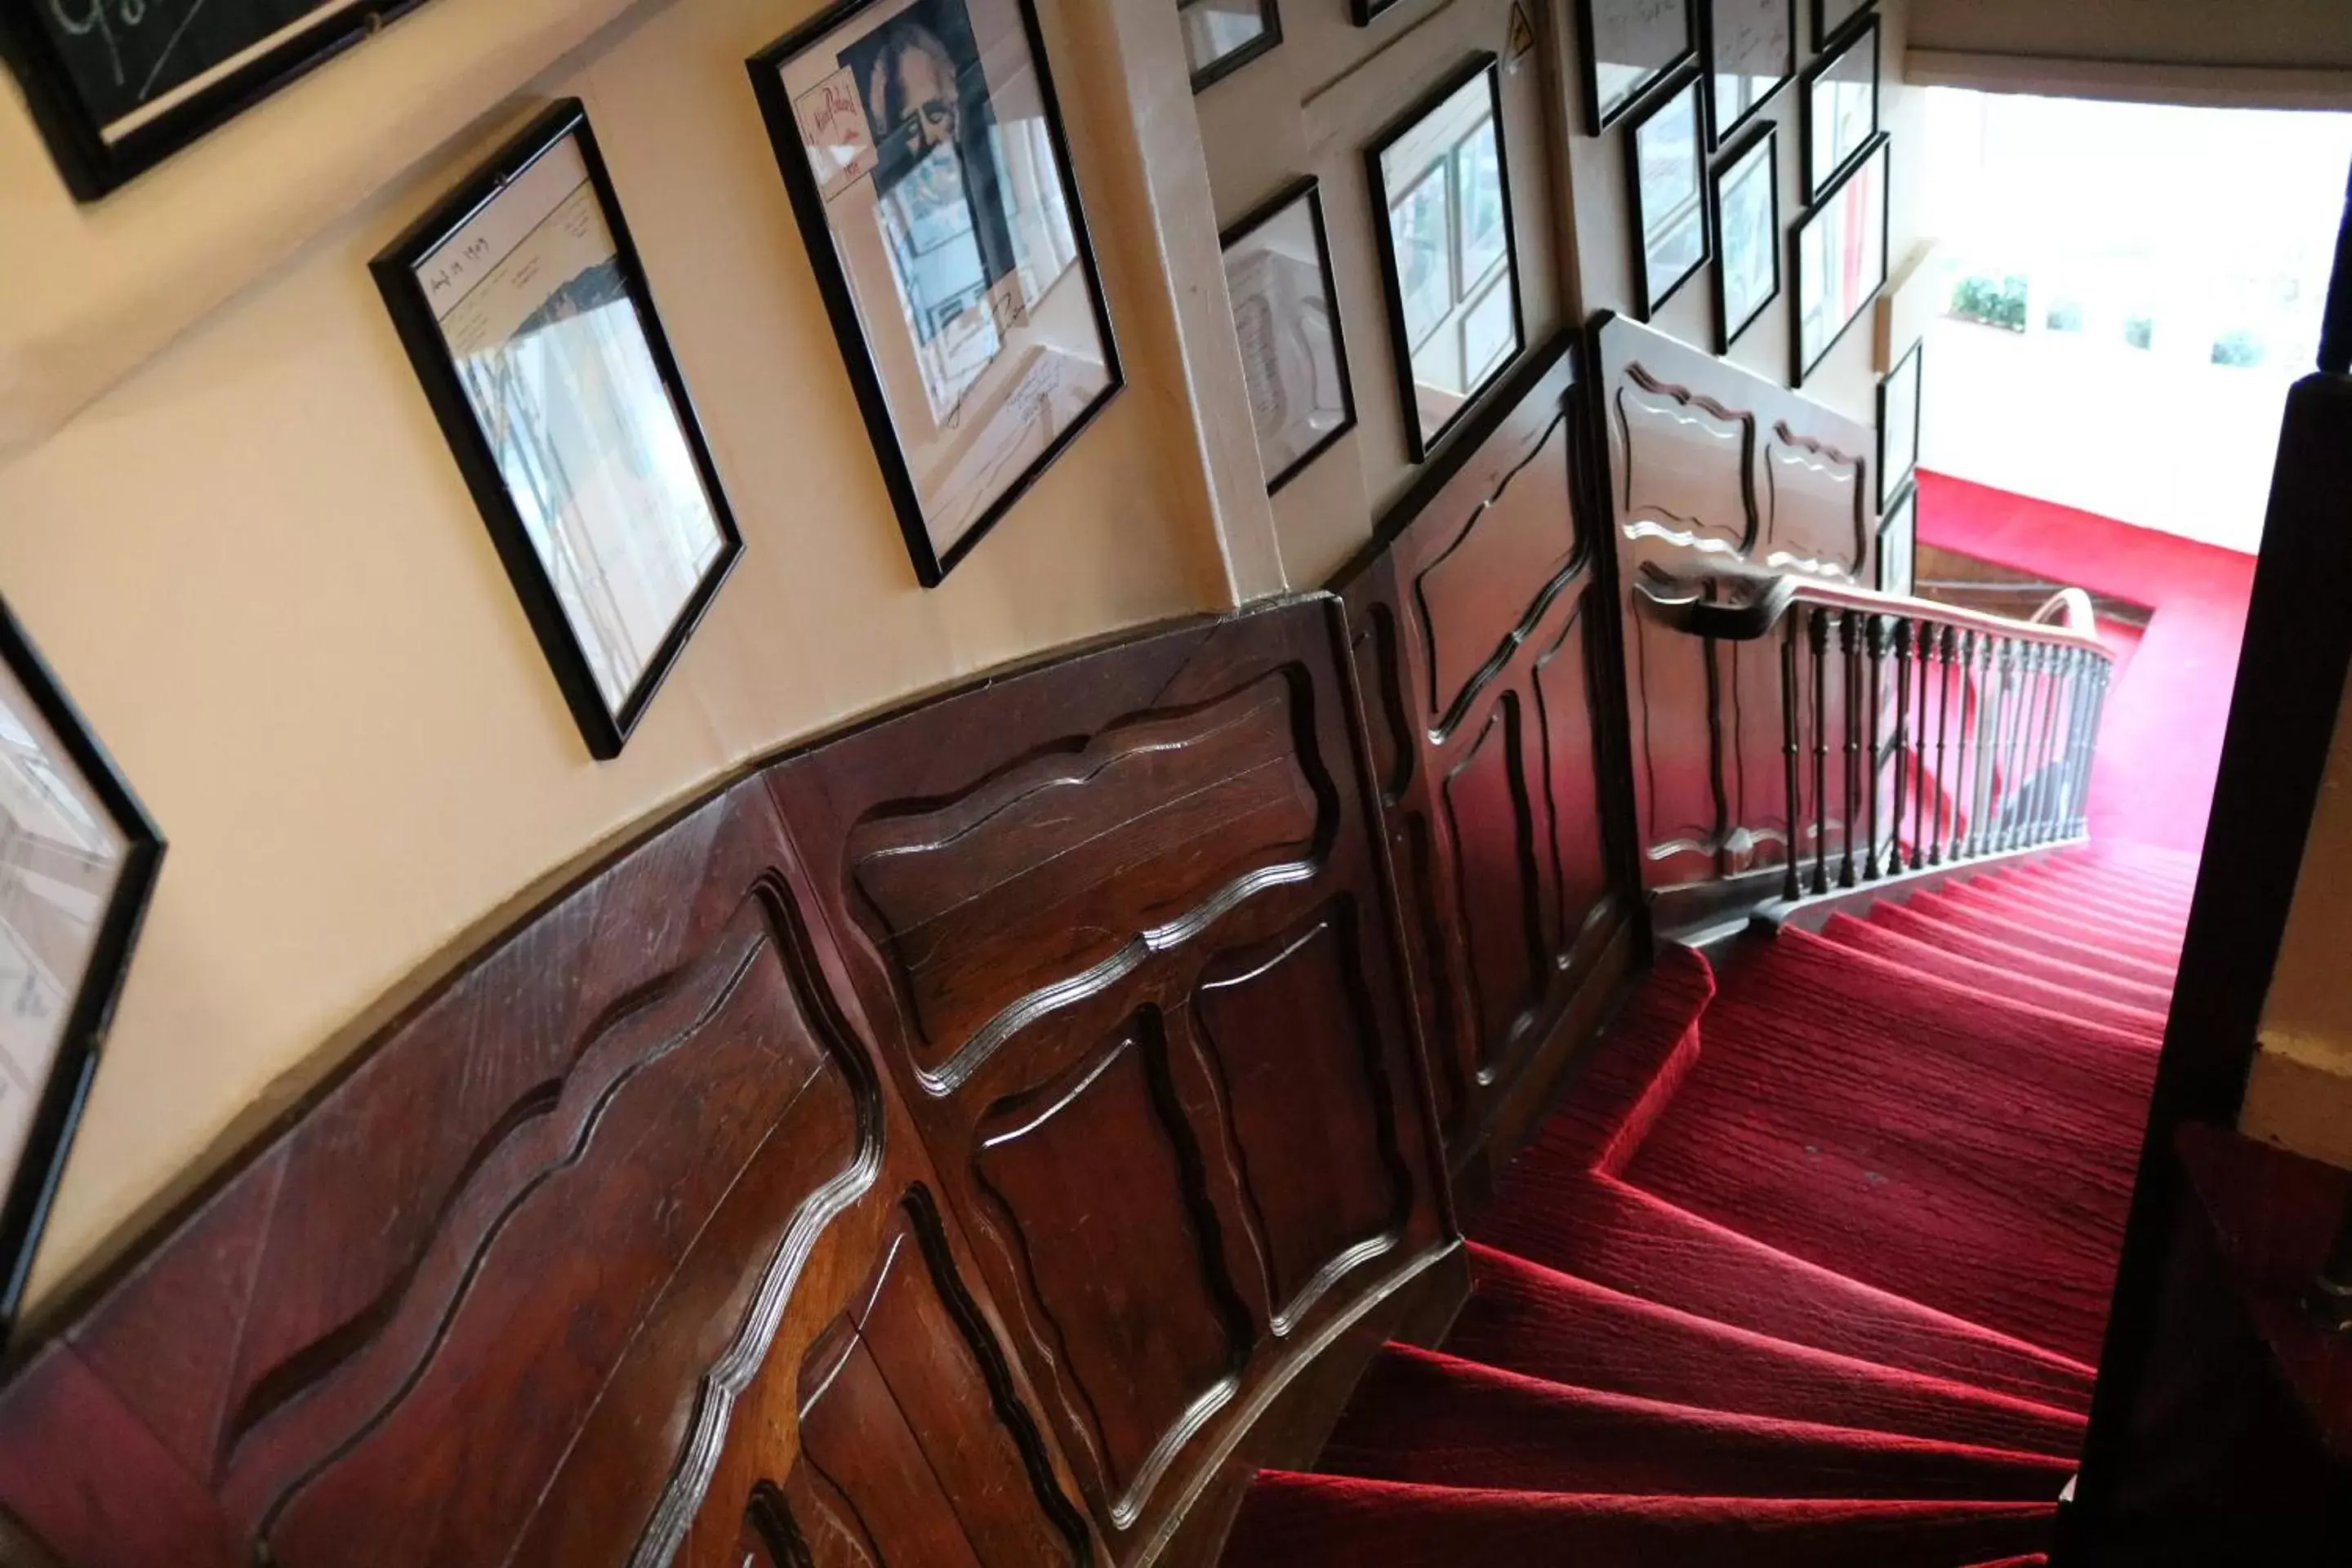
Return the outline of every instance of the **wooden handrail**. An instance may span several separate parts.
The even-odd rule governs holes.
[[[2026,620],[1906,595],[1884,594],[1798,574],[1765,574],[1731,571],[1680,578],[1645,563],[1633,587],[1660,624],[1695,635],[1729,641],[1754,641],[1774,635],[1792,607],[1803,605],[1918,622],[2047,647],[2076,648],[2111,664],[2112,656],[2095,634],[2094,610],[2088,595],[2077,587],[2059,590]]]

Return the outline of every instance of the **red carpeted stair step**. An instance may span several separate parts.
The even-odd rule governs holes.
[[[1292,1568],[1313,1563],[1427,1568],[1968,1568],[2046,1542],[2054,1504],[1601,1497],[1433,1486],[1263,1471],[1243,1502],[1224,1560],[1233,1568]]]
[[[2057,931],[2076,943],[2165,969],[2178,966],[2179,940],[2131,930],[2016,894],[1988,889],[1974,882],[1960,882],[1941,888],[1937,895],[1963,907],[1987,911],[2018,928]]]
[[[1905,965],[1925,979],[1950,984],[1965,990],[1991,991],[2016,1004],[2104,1025],[2152,1042],[2160,1040],[2165,1024],[2164,1014],[2125,1005],[1942,949],[1935,944],[1839,913],[1832,916],[1820,933],[1822,939]]]
[[[2048,1501],[2063,1489],[2075,1466],[2066,1459],[1807,1422],[1780,1420],[1563,1385],[1435,1352],[1392,1346],[1379,1356],[1317,1466],[1319,1473],[1432,1485],[1591,1494]]]
[[[1902,967],[1789,930],[1748,962],[1706,1015],[1706,1048],[1623,1173],[1631,1183],[1781,1250],[2087,1363],[2095,1360],[2157,1051],[2131,1036],[1975,995],[1956,1005],[1951,991],[1917,985]]]
[[[2029,928],[2049,927],[2077,934],[2084,940],[2096,940],[2147,949],[2177,958],[2181,928],[2169,922],[2154,923],[2089,905],[2056,891],[1986,877],[1967,879],[1943,889],[2000,910]]]
[[[2016,1398],[1798,1345],[1651,1303],[1473,1243],[1474,1292],[1444,1345],[1447,1353],[1548,1382],[1749,1415],[1832,1425],[2069,1458],[2079,1447],[2084,1421],[2076,1415]]]
[[[1882,900],[1871,906],[1864,922],[1927,942],[1941,950],[1969,956],[2007,973],[2023,974],[2139,1010],[2161,1013],[2169,1008],[2169,984],[2158,985],[2054,958],[1941,921],[1893,900]]]
[[[1717,992],[1713,973],[1703,957],[1687,947],[1663,948],[1643,987],[1590,1050],[1579,1071],[1576,1090],[1545,1124],[1531,1146],[1545,1149],[1550,1167],[1579,1173],[1590,1168],[1614,1170],[1670,1101],[1700,1048],[1700,1019]]]
[[[2057,922],[2069,924],[2086,920],[2105,929],[2177,945],[2185,931],[2186,913],[2145,906],[2106,889],[2076,887],[2061,880],[2038,879],[2021,872],[1992,873],[1971,879],[1968,885],[2009,900],[2024,911],[2045,913]]]
[[[2154,962],[2140,957],[2127,956],[2044,929],[2024,927],[2011,915],[1988,911],[1954,900],[1943,893],[1918,892],[1903,899],[1903,907],[1924,918],[1966,931],[2012,943],[2029,942],[2033,949],[2053,958],[2169,992],[2177,966],[2171,960]]]
[[[2078,1415],[2089,1410],[2093,1376],[2091,1368],[1781,1253],[1601,1173],[1556,1168],[1537,1149],[1515,1165],[1493,1210],[1474,1230],[1478,1239],[1509,1254],[1653,1303],[1797,1345],[2007,1395]]]
[[[2094,901],[2097,905],[2177,928],[2186,926],[2190,900],[2187,896],[2160,895],[2099,871],[2096,868],[2070,868],[2060,863],[2042,862],[2024,865],[1999,875],[2001,879]]]

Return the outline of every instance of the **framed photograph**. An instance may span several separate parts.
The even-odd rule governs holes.
[[[1178,0],[1180,20],[1185,43],[1192,89],[1196,93],[1279,45],[1282,35],[1276,0]]]
[[[1796,0],[1709,0],[1703,33],[1706,43],[1706,72],[1711,98],[1711,145],[1718,148],[1731,142],[1747,122],[1796,75],[1798,56]]]
[[[0,1339],[16,1317],[37,1239],[89,1087],[165,847],[157,829],[5,606],[0,605]]]
[[[1293,184],[1227,230],[1222,237],[1224,266],[1250,395],[1258,448],[1269,493],[1276,491],[1355,426],[1356,415],[1318,185],[1309,177]]]
[[[421,0],[27,0],[0,6],[0,57],[15,66],[27,105],[72,195],[86,203],[100,198],[414,8]]]
[[[1366,153],[1382,276],[1411,459],[1420,463],[1524,345],[1496,57],[1485,53],[1471,60],[1384,132]]]
[[[843,0],[749,60],[750,75],[919,582],[939,584],[1091,422],[1122,385],[1121,369],[1031,0]]]
[[[1588,129],[1596,137],[1634,107],[1652,89],[1696,56],[1697,45],[1697,6],[1701,0],[1577,0],[1577,13],[1584,61]]]
[[[615,757],[740,553],[740,542],[584,111],[577,100],[559,101],[371,264],[382,295],[592,756]]]
[[[1878,133],[1879,23],[1874,14],[1866,24],[1806,73],[1803,112],[1808,201],[1819,202],[1831,185],[1864,154]]]
[[[1857,16],[1869,10],[1874,0],[1811,0],[1813,27],[1813,48],[1817,51],[1827,47],[1839,33]]]
[[[1924,342],[1915,342],[1878,386],[1877,403],[1879,431],[1879,500],[1882,510],[1891,510],[1894,494],[1907,486],[1917,465],[1921,427]]]
[[[1798,329],[1795,337],[1795,383],[1801,384],[1886,282],[1888,261],[1888,192],[1890,153],[1885,136],[1829,195],[1800,220],[1794,236]]]
[[[1717,352],[1723,354],[1764,311],[1781,289],[1781,254],[1776,125],[1767,123],[1719,164],[1712,179],[1714,225],[1719,256],[1716,277],[1717,333]]]
[[[1879,528],[1875,586],[1878,592],[1909,595],[1916,588],[1916,487],[1906,485],[1892,503],[1885,509]]]
[[[1627,142],[1634,229],[1641,246],[1636,268],[1636,312],[1647,320],[1706,262],[1709,255],[1703,127],[1702,77],[1694,70],[1643,108],[1631,122]]]

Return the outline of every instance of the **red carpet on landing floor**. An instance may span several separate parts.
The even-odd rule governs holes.
[[[1566,1101],[1510,1170],[1490,1210],[1472,1226],[1473,1296],[1441,1350],[1383,1349],[1311,1473],[1262,1472],[1245,1500],[1224,1557],[1229,1568],[1380,1564],[1406,1568],[2017,1568],[2043,1562],[2057,1497],[2074,1468],[2194,860],[2160,850],[2097,845],[1832,918],[1822,931],[1752,939],[1717,973],[1693,950],[1669,948],[1636,1000],[1591,1052]]]
[[[2194,852],[2201,848],[2247,612],[2254,563],[2252,556],[1923,470],[1918,479],[1918,541],[2145,605],[2155,612],[2145,632],[2102,627],[2119,665],[2104,719],[2090,793],[2090,827],[2095,840],[2146,844]]]

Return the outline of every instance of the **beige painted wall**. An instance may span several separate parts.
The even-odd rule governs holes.
[[[468,131],[383,188],[343,186],[344,216],[271,266],[38,443],[0,458],[0,585],[172,840],[163,879],[34,1277],[36,1303],[99,1258],[340,1055],[433,960],[608,840],[749,758],[847,716],[1027,652],[1278,586],[1271,538],[1221,532],[1213,468],[1233,452],[1191,419],[1193,392],[1221,374],[1213,355],[1195,363],[1200,313],[1171,282],[1162,246],[1214,247],[1201,155],[1190,120],[1135,107],[1189,100],[1172,12],[1152,0],[1045,0],[1047,36],[1130,385],[941,589],[913,582],[741,62],[816,7],[810,0],[680,0],[638,6],[536,76],[487,89]],[[367,259],[546,99],[573,92],[585,99],[745,539],[746,555],[621,760],[599,765],[587,757],[370,282]],[[205,172],[175,163],[138,188],[147,204],[79,214],[78,241],[114,264],[61,307],[121,324],[125,300],[168,287],[173,254],[153,193]],[[0,96],[0,211],[51,210],[50,174],[14,96]],[[332,138],[340,63],[268,107],[274,136]],[[35,266],[22,228],[0,230],[0,278]],[[140,221],[140,257],[111,256],[130,214]],[[447,15],[507,0],[438,0]]]
[[[2352,1168],[2352,970],[2347,967],[2352,953],[2352,692],[2348,692],[2337,723],[2279,960],[2272,984],[2241,1126],[2245,1131],[2336,1165]]]

